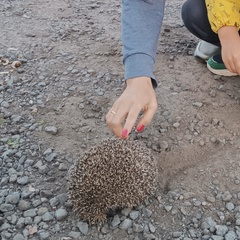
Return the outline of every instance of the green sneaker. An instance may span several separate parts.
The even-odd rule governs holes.
[[[221,54],[217,54],[209,58],[207,62],[207,66],[209,70],[213,73],[217,75],[224,76],[237,76],[238,74],[230,72],[225,66],[222,59]]]

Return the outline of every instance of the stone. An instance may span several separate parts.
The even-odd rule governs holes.
[[[55,212],[55,216],[57,221],[60,221],[64,219],[68,216],[68,212],[64,209],[63,208],[59,209]]]
[[[224,225],[217,225],[215,226],[216,230],[216,234],[219,236],[223,236],[227,233],[228,229],[228,227]]]
[[[72,231],[71,232],[70,231],[68,235],[72,240],[72,238],[75,239],[79,239],[80,237],[80,232]]]
[[[14,236],[13,239],[14,240],[25,240],[24,236],[22,234],[18,234]]]
[[[24,185],[28,184],[29,180],[28,176],[23,176],[25,177],[21,177],[17,179],[17,183],[20,185]]]
[[[237,237],[234,231],[231,231],[227,232],[228,233],[224,236],[225,238],[225,240],[233,240],[237,239]]]
[[[14,205],[10,204],[1,204],[0,207],[0,211],[5,212],[12,211],[14,209]]]
[[[55,135],[58,133],[58,129],[54,126],[46,126],[45,129],[46,132],[50,134]]]
[[[12,193],[13,194],[7,196],[6,199],[6,203],[15,204],[17,204],[20,198],[20,193],[19,192],[16,192]]]
[[[229,211],[233,211],[235,207],[233,203],[232,202],[228,202],[226,205],[226,209]]]
[[[27,201],[23,200],[20,200],[18,204],[18,209],[21,211],[25,211],[29,209],[30,209],[31,205],[31,203]]]
[[[151,217],[152,213],[152,211],[146,208],[143,208],[142,211],[143,217],[147,218]]]
[[[119,228],[124,230],[128,230],[127,229],[132,227],[132,220],[130,219],[126,219],[120,224]]]
[[[139,211],[134,210],[130,212],[130,218],[133,220],[137,219],[139,217],[140,213]]]
[[[52,221],[54,218],[50,212],[46,212],[46,213],[42,215],[42,221],[47,222]]]
[[[79,230],[83,235],[87,235],[88,233],[89,227],[87,223],[81,221],[76,224]]]
[[[116,227],[121,223],[120,219],[118,215],[115,215],[111,223],[112,227]]]
[[[133,232],[138,233],[143,232],[144,228],[144,226],[140,224],[133,223]]]

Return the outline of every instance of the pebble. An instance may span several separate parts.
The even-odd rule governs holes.
[[[183,232],[173,232],[172,235],[173,238],[177,238],[181,237],[182,233]]]
[[[64,209],[60,208],[62,209],[58,209],[55,213],[55,216],[57,221],[60,221],[64,219],[68,216],[68,212]]]
[[[230,211],[233,211],[235,207],[233,203],[232,202],[228,202],[226,205],[226,209]]]
[[[149,224],[149,229],[151,233],[155,233],[156,231],[156,229],[154,225],[150,223]]]
[[[49,212],[46,212],[46,213],[42,215],[42,219],[44,222],[48,222],[53,220],[54,219],[53,215]]]
[[[132,220],[130,219],[127,219],[123,220],[124,221],[120,224],[119,228],[125,230],[126,230],[132,227]]]
[[[40,230],[38,233],[39,237],[40,240],[47,240],[51,238],[49,238],[50,236],[49,232],[48,232],[44,230]]]
[[[122,208],[121,214],[125,216],[128,216],[130,213],[132,209],[133,208],[124,208],[123,210]]]
[[[130,212],[130,217],[132,220],[136,220],[139,216],[140,215],[139,211],[136,211],[134,210]]]
[[[138,233],[143,232],[144,228],[144,226],[140,224],[133,223],[133,232]]]
[[[14,209],[14,205],[10,204],[1,204],[0,207],[0,211],[5,212],[12,211]]]
[[[223,236],[227,233],[228,229],[228,227],[224,225],[217,225],[215,226],[216,230],[216,234],[219,236]]]
[[[151,217],[152,213],[152,211],[146,208],[143,208],[142,211],[143,217],[147,218]]]
[[[50,134],[55,135],[58,133],[58,129],[54,126],[46,126],[45,129],[46,132]]]
[[[21,177],[17,179],[17,183],[20,185],[25,185],[29,183],[29,179],[28,176],[23,176],[25,177]]]
[[[89,227],[87,223],[80,221],[82,222],[78,222],[76,225],[81,233],[85,235],[87,235],[89,230]]]
[[[121,223],[120,219],[118,215],[115,215],[111,223],[112,227],[116,227],[117,226]]]
[[[227,190],[222,196],[222,200],[226,202],[231,201],[232,197],[232,196]]]
[[[202,107],[203,105],[203,103],[201,102],[195,102],[194,101],[193,106],[198,107]]]
[[[81,234],[79,233],[81,232],[71,231],[70,231],[68,235],[72,240],[72,238],[75,239],[79,239]]]
[[[228,233],[224,236],[225,238],[225,240],[235,240],[237,237],[234,231],[231,231],[227,232]]]
[[[14,236],[13,239],[14,240],[25,240],[25,238],[22,234],[18,234]]]
[[[19,201],[20,197],[20,193],[19,192],[15,192],[11,194],[6,197],[6,203],[15,204],[17,204]]]

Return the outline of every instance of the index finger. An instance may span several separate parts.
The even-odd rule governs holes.
[[[126,138],[128,135],[132,130],[133,126],[134,126],[141,111],[141,109],[135,108],[129,112],[127,116],[126,121],[123,128],[122,133],[122,137]]]

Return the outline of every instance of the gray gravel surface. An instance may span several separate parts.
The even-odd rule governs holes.
[[[111,135],[105,124],[104,116],[114,100],[122,91],[124,85],[123,68],[121,64],[120,21],[120,2],[106,0],[102,1],[60,0],[49,1],[23,0],[0,0],[0,27],[1,31],[0,50],[0,239],[5,240],[38,240],[104,239],[161,240],[170,239],[233,240],[240,239],[240,214],[239,109],[239,76],[230,80],[209,74],[203,65],[194,61],[192,56],[197,40],[186,31],[180,20],[180,8],[182,1],[175,0],[166,4],[166,13],[158,49],[156,75],[159,79],[159,87],[156,91],[160,106],[153,123],[141,134],[132,133],[131,137],[145,143],[154,153],[159,162],[159,188],[156,196],[134,209],[122,209],[109,216],[108,220],[102,227],[90,226],[73,214],[67,195],[67,172],[74,162],[86,149]]]

